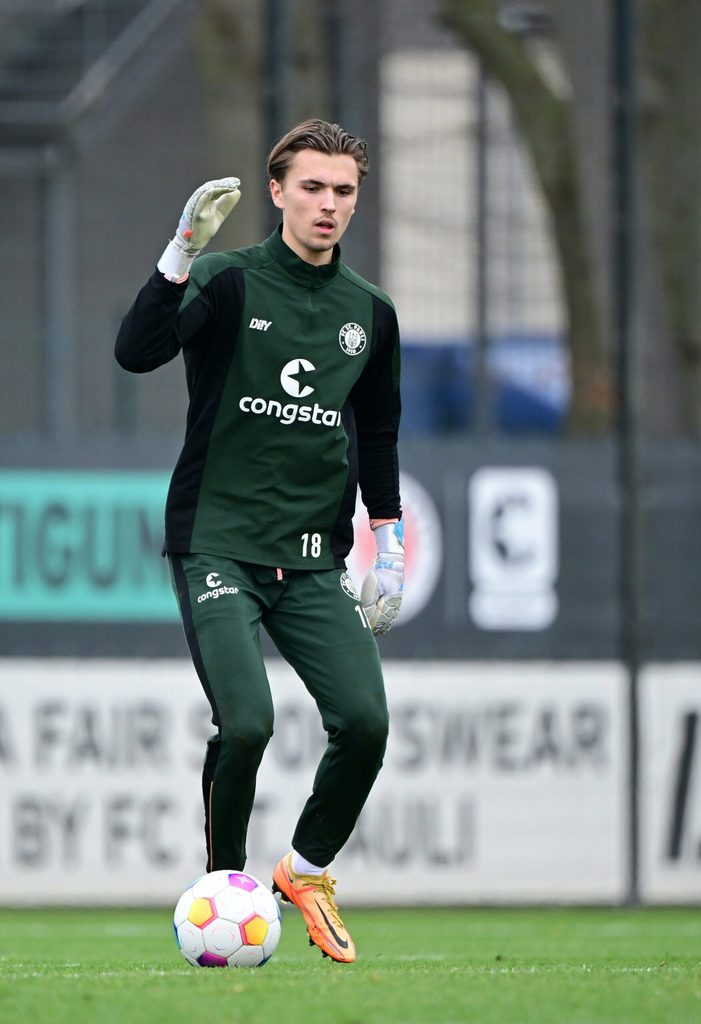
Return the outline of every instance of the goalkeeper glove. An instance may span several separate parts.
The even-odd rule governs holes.
[[[194,259],[209,242],[240,199],[240,180],[234,177],[228,177],[207,182],[198,188],[188,200],[181,216],[175,236],[169,243],[158,262],[157,268],[170,281],[181,281],[187,276]]]
[[[361,587],[361,601],[373,633],[377,635],[388,632],[399,613],[403,593],[404,575],[404,532],[403,521],[378,526],[374,531],[377,553],[372,568],[368,573]]]

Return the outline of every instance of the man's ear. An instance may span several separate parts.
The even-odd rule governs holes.
[[[270,192],[272,200],[275,206],[279,208],[284,208],[284,200],[282,192],[282,184],[275,179],[271,179],[269,183]]]

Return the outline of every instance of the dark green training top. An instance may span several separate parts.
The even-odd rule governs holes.
[[[337,246],[332,264],[316,267],[300,259],[281,239],[279,228],[262,244],[196,259],[187,285],[168,282],[158,271],[147,281],[120,327],[115,354],[122,367],[137,373],[152,370],[183,352],[190,400],[184,444],[171,481],[166,505],[166,552],[215,554],[264,565],[295,569],[340,568],[353,543],[352,524],[358,482],[370,518],[400,517],[397,440],[400,411],[399,376],[399,333],[394,307],[386,295],[342,264]]]

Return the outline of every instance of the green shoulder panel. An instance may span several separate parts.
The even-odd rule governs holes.
[[[185,308],[197,297],[210,281],[221,273],[233,268],[244,269],[257,269],[271,263],[271,257],[262,244],[255,244],[241,249],[207,254],[196,258],[192,266],[187,288],[180,307],[181,311]]]
[[[396,313],[394,305],[390,297],[380,288],[368,281],[344,264],[340,265],[339,272],[344,278],[353,284],[384,302]]]

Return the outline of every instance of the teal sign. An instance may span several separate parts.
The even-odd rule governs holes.
[[[46,621],[177,621],[177,606],[170,584],[167,562],[161,555],[164,532],[164,507],[170,474],[157,472],[29,471],[0,471],[0,619]]]

